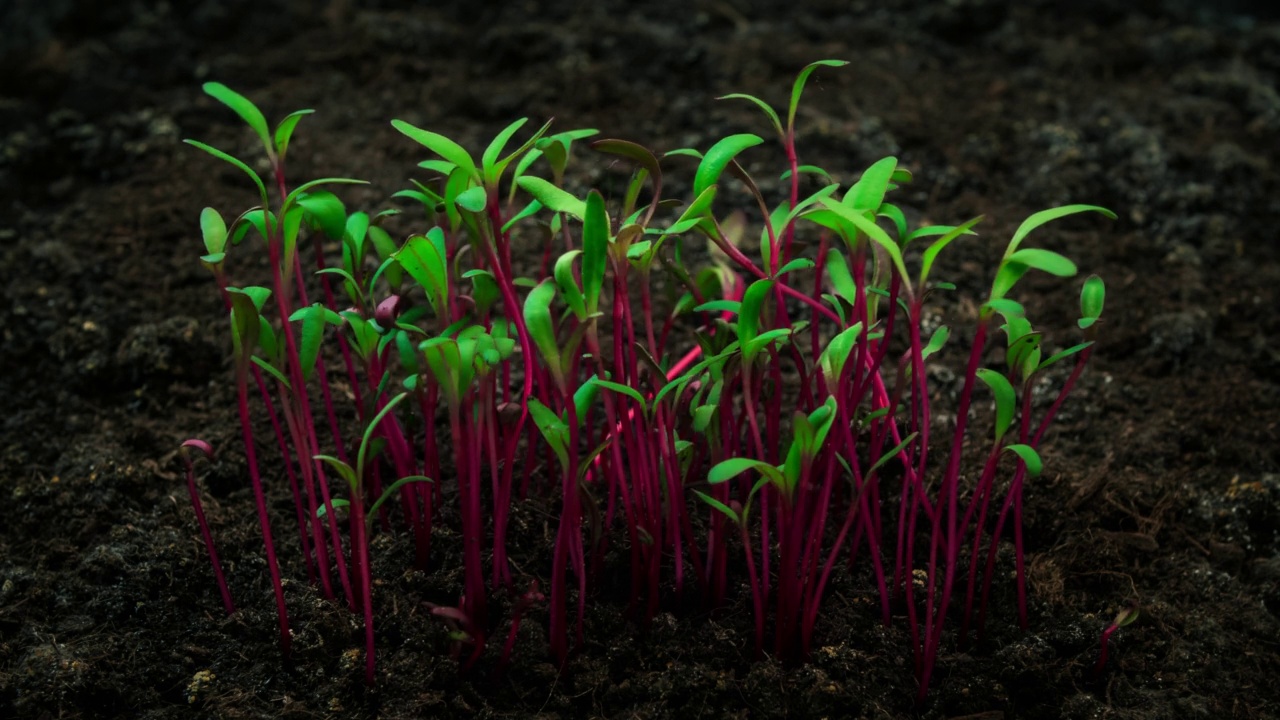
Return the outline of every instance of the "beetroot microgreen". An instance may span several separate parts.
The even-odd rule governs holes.
[[[414,539],[414,566],[427,572],[440,502],[454,503],[461,568],[456,605],[431,607],[466,667],[479,662],[500,621],[489,610],[493,593],[509,592],[512,621],[497,665],[508,663],[524,612],[549,594],[548,648],[559,664],[584,643],[585,610],[594,583],[616,571],[610,545],[620,541],[631,594],[628,615],[641,625],[691,593],[712,613],[727,606],[738,577],[751,597],[754,649],[792,660],[809,656],[832,575],[852,571],[876,590],[882,623],[904,615],[923,699],[938,659],[949,617],[961,614],[960,640],[983,626],[1000,543],[1012,534],[1019,623],[1028,623],[1022,501],[1025,484],[1043,475],[1041,442],[1095,348],[1106,289],[1096,276],[1083,281],[1078,324],[1085,339],[1064,349],[1032,325],[1013,288],[1031,270],[1062,278],[1076,275],[1076,262],[1053,250],[1021,246],[1030,233],[1059,218],[1107,209],[1076,204],[1032,214],[1016,229],[977,304],[977,320],[924,329],[933,306],[942,253],[983,219],[912,228],[913,209],[893,194],[914,179],[897,158],[885,156],[843,189],[825,169],[799,162],[797,104],[813,71],[846,63],[826,59],[805,67],[793,84],[785,116],[755,96],[730,94],[758,106],[781,143],[782,197],[767,197],[738,158],[764,159],[763,138],[748,131],[662,155],[627,140],[599,139],[591,149],[632,168],[625,186],[612,193],[564,189],[574,142],[597,134],[592,129],[550,133],[550,121],[529,135],[525,117],[506,125],[477,153],[438,133],[395,120],[392,127],[433,154],[416,166],[430,177],[390,196],[419,205],[426,213],[399,243],[381,223],[397,210],[351,210],[340,196],[349,178],[323,178],[289,188],[282,161],[304,110],[285,116],[273,133],[253,103],[215,82],[205,90],[236,113],[262,141],[277,197],[249,164],[202,143],[191,144],[248,174],[261,200],[229,225],[210,207],[200,214],[201,262],[214,274],[228,310],[242,435],[286,653],[290,634],[249,411],[251,383],[272,425],[294,504],[304,565],[321,594],[364,616],[367,683],[375,681],[370,537],[402,528]],[[508,559],[508,526],[515,503],[557,504],[553,546],[519,566]],[[953,362],[961,369],[959,391],[943,423],[926,363]],[[1070,359],[1075,364],[1046,411],[1031,402],[1046,369]],[[235,288],[231,279],[255,274],[249,232],[263,239],[269,277]],[[662,195],[674,166],[688,171],[694,157],[684,202]],[[725,175],[748,191],[750,208],[728,208]],[[967,330],[967,358],[948,358],[948,339]],[[218,576],[218,565],[189,474],[189,490]],[[801,174],[822,180],[819,190],[801,195]],[[1003,333],[1004,353],[987,352],[995,332]],[[967,469],[965,447],[984,458]]]
[[[1106,627],[1101,634],[1099,655],[1098,660],[1093,669],[1093,674],[1095,678],[1101,675],[1107,664],[1109,653],[1109,643],[1112,636],[1120,629],[1136,621],[1140,615],[1140,610],[1136,604],[1119,611],[1112,621]]]

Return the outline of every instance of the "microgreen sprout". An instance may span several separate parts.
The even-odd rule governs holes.
[[[303,561],[321,593],[365,615],[367,681],[375,682],[370,535],[402,528],[413,537],[418,569],[430,571],[432,529],[442,502],[456,503],[460,563],[456,605],[428,607],[449,628],[453,653],[468,667],[478,662],[502,621],[490,612],[493,593],[508,593],[511,625],[496,663],[506,666],[525,611],[548,596],[550,653],[562,666],[584,641],[585,610],[596,580],[616,570],[606,559],[612,530],[625,528],[631,617],[641,626],[689,592],[720,612],[743,586],[752,608],[755,651],[802,661],[819,641],[818,619],[834,573],[854,572],[875,589],[882,623],[906,620],[922,699],[927,691],[950,616],[961,616],[960,641],[984,622],[999,544],[1009,529],[1014,546],[1019,622],[1028,624],[1022,522],[1024,486],[1042,474],[1041,441],[1090,358],[1103,306],[1104,284],[1093,276],[1081,288],[1081,343],[1059,350],[1028,319],[1013,290],[1030,271],[1071,279],[1078,267],[1060,253],[1027,244],[1031,232],[1070,215],[1112,212],[1092,205],[1070,205],[1033,214],[1016,229],[993,273],[961,358],[947,358],[948,343],[962,331],[944,326],[924,336],[943,272],[941,253],[958,240],[971,241],[982,218],[912,229],[892,193],[914,178],[893,156],[876,161],[850,184],[799,158],[797,106],[809,77],[846,64],[826,59],[802,69],[784,112],[753,96],[731,94],[760,108],[782,148],[783,198],[768,198],[739,159],[762,159],[766,140],[747,132],[661,155],[628,140],[595,139],[586,147],[632,170],[620,194],[568,189],[569,164],[595,130],[551,131],[520,119],[503,128],[478,156],[443,135],[396,119],[391,125],[427,155],[417,166],[425,175],[389,198],[407,207],[351,213],[335,193],[354,181],[331,177],[289,188],[283,166],[289,139],[304,111],[288,115],[272,134],[252,102],[214,82],[205,91],[237,113],[261,138],[278,198],[247,163],[201,143],[193,144],[247,174],[260,202],[229,225],[211,208],[201,214],[204,255],[230,313],[242,432],[286,649],[287,622],[253,440],[249,378],[271,421],[295,506]],[[554,505],[554,545],[521,550],[535,559],[518,578],[507,544],[512,507],[521,501]],[[964,371],[950,426],[934,411],[928,364],[954,360]],[[252,236],[265,240],[271,287],[233,287]],[[1037,415],[1031,396],[1045,370],[1070,357],[1076,362],[1049,408]],[[688,169],[692,192],[684,201],[664,197],[672,170]],[[728,208],[726,185],[746,188],[748,208]],[[362,429],[353,448],[341,419],[352,415]],[[964,467],[966,447],[982,449],[982,467]],[[1001,332],[1006,346],[997,363],[988,350]],[[397,242],[390,219],[414,227]],[[345,534],[333,510],[351,513]]]
[[[216,550],[199,495],[195,478],[194,463],[190,451],[194,449],[211,461],[214,456],[213,448],[206,442],[198,439],[188,439],[182,443],[178,453],[185,465],[187,486],[193,509],[204,540],[224,607],[229,615],[236,611]]]
[[[1093,669],[1093,673],[1095,677],[1099,676],[1105,668],[1108,658],[1109,641],[1114,633],[1137,620],[1140,612],[1137,605],[1133,605],[1121,610],[1102,632],[1100,642],[1099,658]]]

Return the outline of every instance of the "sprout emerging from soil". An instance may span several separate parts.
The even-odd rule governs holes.
[[[725,96],[758,106],[782,152],[782,200],[770,199],[746,168],[766,139],[748,132],[660,155],[627,140],[596,139],[589,148],[632,171],[622,193],[576,192],[565,182],[576,142],[597,135],[590,129],[550,134],[550,121],[517,141],[528,119],[511,122],[477,157],[445,136],[396,119],[392,126],[431,155],[418,165],[428,176],[390,198],[413,203],[426,218],[398,242],[401,209],[351,212],[325,185],[359,182],[332,177],[288,188],[283,161],[301,111],[288,115],[273,131],[250,101],[214,82],[205,91],[235,111],[262,140],[277,198],[249,164],[201,143],[188,141],[246,173],[260,200],[228,226],[212,208],[201,214],[206,256],[230,311],[242,431],[286,652],[288,627],[252,431],[250,376],[276,435],[280,467],[289,479],[307,572],[321,593],[365,615],[367,682],[375,682],[370,534],[404,528],[414,539],[417,569],[430,569],[432,530],[442,503],[454,503],[461,562],[456,606],[428,605],[467,667],[478,663],[500,623],[490,598],[506,595],[511,628],[494,661],[507,665],[525,612],[549,595],[549,651],[562,666],[584,642],[584,611],[600,578],[616,570],[605,558],[610,543],[624,542],[633,621],[645,627],[666,604],[694,594],[713,613],[732,603],[742,587],[753,610],[754,652],[803,661],[814,649],[822,606],[835,573],[854,573],[877,595],[881,622],[906,622],[922,699],[927,691],[949,619],[961,615],[960,639],[983,626],[999,544],[1009,530],[1014,543],[1019,622],[1028,625],[1022,520],[1023,486],[1043,473],[1040,442],[1089,360],[1103,304],[1103,280],[1091,276],[1081,287],[1081,342],[1055,352],[1011,292],[1031,270],[1065,279],[1077,275],[1076,263],[1053,250],[1026,246],[1029,235],[1055,220],[1086,213],[1114,214],[1094,205],[1069,205],[1032,214],[1014,231],[963,334],[926,320],[957,285],[932,279],[941,253],[983,221],[912,227],[913,211],[890,200],[914,176],[892,156],[874,163],[846,186],[821,167],[800,163],[796,124],[799,101],[813,72],[847,64],[825,59],[802,70],[783,113],[753,95]],[[545,563],[516,571],[507,548],[512,507],[526,502],[558,505]],[[928,368],[943,358],[949,341],[967,351],[951,425],[940,422]],[[235,272],[254,273],[252,236],[264,241],[272,289],[229,286]],[[1032,395],[1048,369],[1070,358],[1075,364],[1046,411],[1038,412]],[[664,172],[692,165],[690,197],[667,199]],[[353,463],[346,427],[363,427]],[[350,500],[334,499],[329,484],[343,478]],[[1006,339],[997,363],[989,351],[998,332]],[[345,534],[333,509],[351,510]]]

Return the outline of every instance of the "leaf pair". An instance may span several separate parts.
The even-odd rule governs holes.
[[[424,290],[429,304],[438,317],[448,317],[449,285],[449,271],[445,237],[442,228],[434,227],[425,235],[414,235],[408,238],[399,250],[391,255],[403,270],[411,276]]]
[[[457,333],[456,337],[445,336],[427,339],[418,346],[437,382],[444,390],[451,405],[457,405],[470,390],[476,374],[486,374],[513,354],[516,341],[501,329],[503,325],[497,325],[492,335],[481,326],[471,326]]]
[[[251,286],[243,288],[227,287],[231,305],[230,317],[232,328],[233,352],[238,366],[245,367],[258,343],[262,328],[263,320],[261,313],[272,292],[264,287]]]
[[[274,133],[270,132],[264,115],[251,101],[220,83],[210,82],[203,85],[204,92],[233,110],[258,136],[274,168],[284,160],[291,137],[302,116],[315,112],[310,109],[299,110],[289,114],[277,125]],[[188,139],[184,141],[236,167],[249,176],[259,191],[263,207],[267,205],[268,196],[265,184],[260,176],[245,163],[229,154],[198,141]]]
[[[358,449],[355,468],[335,457],[326,455],[316,455],[312,458],[326,463],[346,481],[350,489],[352,500],[363,503],[363,483],[369,465],[381,449],[381,445],[374,441],[373,434],[380,425],[401,401],[406,397],[407,393],[400,393],[389,400],[366,427],[362,435]],[[388,486],[366,513],[366,524],[370,525],[382,505],[406,484],[414,482],[434,482],[431,478],[420,475],[412,475],[400,478]],[[350,502],[336,499],[330,502],[334,508],[349,506]],[[325,510],[324,506],[317,509],[317,517],[322,516]]]
[[[788,483],[788,499],[798,484],[803,468],[811,465],[825,443],[826,438],[837,416],[837,404],[834,396],[829,396],[824,404],[820,406],[807,416],[799,411],[793,415],[793,439],[783,465],[783,471]]]
[[[847,61],[828,59],[814,62],[803,68],[794,82],[788,107],[787,120],[785,129],[780,118],[774,109],[762,100],[754,96],[741,93],[735,93],[723,96],[717,99],[743,99],[753,103],[762,110],[781,139],[785,140],[794,133],[794,121],[801,95],[810,75],[819,67],[840,67],[848,64]]]
[[[761,476],[751,489],[741,512],[734,511],[723,503],[699,491],[694,491],[701,499],[741,526],[747,521],[751,504],[758,491],[767,485],[773,485],[789,503],[793,501],[795,491],[799,483],[803,467],[810,464],[819,453],[837,416],[837,405],[834,397],[829,397],[826,402],[807,416],[797,411],[793,420],[793,439],[785,461],[781,466],[773,466],[766,462],[750,458],[731,458],[716,464],[708,473],[708,482],[713,485],[726,482],[750,470],[754,470]]]
[[[553,276],[561,296],[580,322],[585,322],[589,316],[597,314],[605,277],[610,243],[610,222],[602,195],[593,189],[584,204],[582,250],[572,250],[561,256],[555,264]],[[576,280],[573,262],[581,256],[581,288]]]
[[[535,398],[528,398],[529,413],[544,439],[556,454],[565,473],[571,471],[568,451],[571,435],[567,413],[558,414]],[[576,390],[572,399],[573,407],[578,426],[581,427],[591,405],[598,396],[601,382],[593,375]],[[579,473],[606,447],[602,445],[579,462]],[[614,390],[620,386],[610,383]]]
[[[1070,205],[1038,212],[1027,218],[1018,228],[1007,247],[991,289],[990,298],[995,301],[1004,298],[1014,285],[1028,270],[1035,269],[1060,277],[1074,276],[1078,270],[1072,261],[1058,253],[1042,249],[1019,249],[1020,244],[1030,232],[1049,222],[1067,216],[1084,212],[1097,212],[1111,219],[1117,218],[1114,213],[1104,208],[1091,205]]]

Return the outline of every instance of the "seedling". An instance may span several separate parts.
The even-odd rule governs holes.
[[[182,443],[179,454],[185,466],[188,491],[197,520],[205,543],[224,607],[229,615],[235,613],[235,607],[216,551],[211,532],[207,523],[196,485],[193,461],[190,450],[197,450],[209,460],[213,459],[213,449],[207,442],[197,439],[189,439]]]
[[[272,132],[250,101],[215,83],[205,90],[239,114],[263,142],[278,198],[248,164],[201,143],[192,143],[246,173],[260,201],[228,225],[210,208],[201,215],[204,255],[231,312],[242,430],[286,649],[287,623],[253,443],[247,379],[254,376],[291,484],[307,570],[325,596],[336,599],[334,573],[351,610],[365,615],[367,681],[375,681],[369,536],[403,527],[415,538],[417,568],[430,572],[432,527],[440,504],[455,501],[462,568],[455,607],[429,606],[450,629],[454,654],[469,667],[479,662],[501,621],[490,613],[491,592],[517,593],[498,667],[507,664],[523,613],[549,595],[549,650],[562,666],[584,641],[584,614],[598,577],[625,571],[631,584],[630,616],[641,626],[692,591],[714,613],[731,603],[738,578],[750,596],[756,652],[802,661],[814,648],[823,600],[835,572],[868,573],[884,624],[906,617],[922,699],[931,681],[955,593],[964,591],[961,642],[984,622],[998,544],[1012,524],[1020,623],[1027,624],[1022,526],[1022,487],[1042,473],[1040,442],[1090,358],[1103,304],[1102,280],[1086,279],[1080,301],[1084,342],[1055,353],[1012,294],[1028,271],[1073,278],[1076,264],[1053,250],[1025,246],[1029,234],[1056,219],[1108,209],[1076,204],[1032,214],[1010,238],[973,327],[950,432],[935,419],[926,363],[942,360],[955,331],[944,326],[925,338],[926,308],[949,283],[936,281],[941,252],[958,240],[971,241],[981,219],[911,229],[892,192],[914,178],[894,157],[882,158],[846,187],[827,170],[799,161],[798,102],[813,72],[846,64],[828,59],[802,70],[783,113],[756,97],[733,94],[761,109],[783,149],[784,198],[769,200],[738,159],[764,157],[765,139],[747,132],[661,155],[627,140],[596,139],[589,148],[634,168],[622,192],[576,194],[565,185],[574,151],[595,130],[527,131],[525,118],[503,128],[478,156],[440,134],[397,120],[391,124],[430,155],[418,165],[427,175],[391,197],[412,211],[349,212],[337,195],[318,185],[357,182],[336,177],[288,188],[283,162],[300,110]],[[557,506],[553,546],[524,549],[531,578],[516,578],[507,547],[509,514],[517,501]],[[231,286],[251,233],[265,239],[273,289]],[[1033,418],[1032,383],[1045,369],[1074,356],[1076,364],[1047,412]],[[684,201],[663,197],[671,171],[689,166],[691,193]],[[625,570],[606,562],[610,530],[625,527]],[[355,411],[341,414],[331,378],[345,375]],[[341,417],[355,417],[362,428],[353,461]],[[747,189],[749,208],[727,208],[727,184]],[[398,213],[397,223],[418,223],[401,242],[381,225]],[[1006,337],[1003,363],[990,364],[988,347],[997,331]],[[963,447],[986,448],[981,468],[963,468]],[[518,260],[539,255],[541,269],[522,277]],[[705,244],[709,262],[692,264],[693,243]],[[333,510],[343,505],[352,513],[344,535]],[[448,443],[437,441],[438,414],[448,417]],[[343,478],[347,499],[331,496],[332,475]]]
[[[373,434],[396,405],[407,396],[404,392],[390,399],[373,418],[361,438],[354,467],[336,457],[325,455],[315,456],[330,466],[349,485],[351,501],[333,500],[329,507],[345,506],[351,508],[351,526],[352,556],[358,581],[364,618],[366,646],[366,680],[371,686],[374,682],[375,657],[371,576],[368,537],[372,521],[380,507],[402,487],[413,482],[433,482],[430,478],[419,475],[401,477],[389,486],[366,512],[364,505],[364,485],[370,465],[380,448],[373,445]],[[321,506],[316,512],[323,515],[327,509]]]
[[[1139,615],[1139,608],[1134,605],[1121,610],[1101,634],[1099,658],[1093,670],[1094,677],[1099,677],[1107,664],[1109,643],[1111,636],[1120,629],[1136,621]]]

